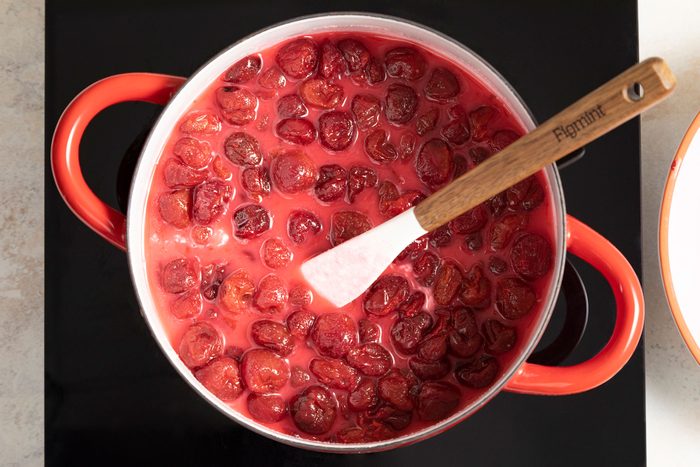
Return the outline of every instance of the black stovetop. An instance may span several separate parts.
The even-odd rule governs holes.
[[[245,465],[305,466],[316,465],[430,465],[639,466],[645,463],[645,432],[643,350],[641,344],[631,361],[615,378],[598,389],[574,396],[542,397],[502,393],[464,423],[432,439],[388,453],[354,456],[326,455],[283,446],[236,425],[197,396],[166,362],[141,317],[130,281],[126,257],[83,226],[64,205],[54,186],[47,161],[46,182],[46,460],[48,466],[166,465],[171,466]],[[535,9],[515,0],[509,2],[445,0],[427,3],[412,0],[336,2],[299,0],[268,2],[195,1],[149,2],[130,0],[96,2],[65,0],[47,2],[46,123],[47,145],[60,112],[82,88],[107,75],[129,71],[153,71],[187,76],[223,47],[262,27],[294,16],[333,10],[375,11],[408,18],[440,30],[472,48],[503,74],[527,102],[538,120],[544,119],[638,60],[636,2],[549,2]],[[639,123],[635,120],[587,147],[587,156],[562,172],[568,211],[612,240],[640,273],[640,206]],[[125,104],[108,110],[95,119],[82,143],[82,166],[89,185],[104,199],[117,207],[115,180],[124,152],[159,110],[147,104]],[[601,276],[574,259],[587,288],[591,311],[585,338],[565,363],[581,361],[599,351],[612,330],[614,298]]]

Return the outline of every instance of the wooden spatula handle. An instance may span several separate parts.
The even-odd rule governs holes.
[[[433,230],[552,163],[634,117],[669,95],[675,86],[675,78],[662,58],[650,58],[632,67],[576,102],[509,146],[427,198],[415,208],[416,217],[423,228],[429,231]]]

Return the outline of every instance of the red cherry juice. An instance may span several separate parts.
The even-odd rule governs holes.
[[[206,89],[174,129],[157,166],[150,194],[145,238],[150,287],[163,324],[174,348],[201,383],[238,412],[283,433],[332,442],[371,442],[412,433],[442,420],[475,400],[509,367],[527,341],[552,281],[553,227],[552,195],[543,172],[529,178],[409,246],[364,295],[338,311],[307,288],[298,268],[305,260],[405,210],[522,135],[525,130],[504,103],[465,70],[421,46],[386,37],[337,32],[294,39],[243,58]]]

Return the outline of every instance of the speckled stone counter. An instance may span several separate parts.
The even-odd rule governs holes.
[[[44,188],[44,5],[42,0],[0,0],[0,227],[2,233],[0,243],[0,466],[30,466],[43,464],[43,262],[44,240],[43,204]]]
[[[649,466],[700,466],[700,369],[683,342],[673,320],[666,301],[661,280],[657,250],[659,207],[669,166],[682,137],[693,118],[700,110],[700,4],[692,0],[639,0],[640,58],[656,55],[666,58],[677,77],[678,83],[675,94],[662,104],[643,115],[641,129],[642,166],[643,278],[647,311],[645,364],[646,368],[647,452]]]

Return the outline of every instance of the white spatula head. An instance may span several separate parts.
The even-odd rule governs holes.
[[[413,207],[399,215],[364,233],[306,261],[301,267],[302,274],[315,291],[337,307],[341,307],[349,303],[362,294],[383,272],[403,249],[416,239],[427,233],[416,219]]]

